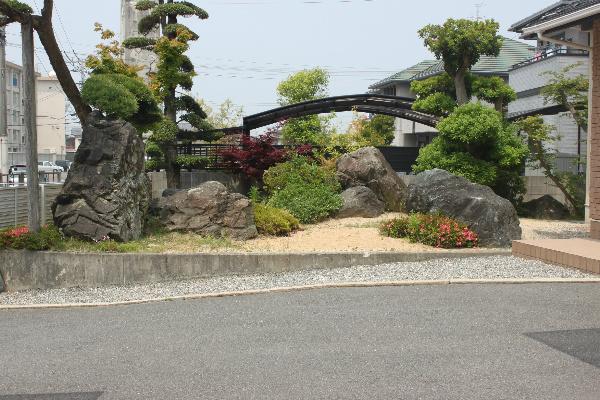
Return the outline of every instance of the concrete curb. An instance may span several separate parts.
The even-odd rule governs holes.
[[[195,254],[158,254],[140,253],[124,254],[102,253],[77,253],[10,251],[0,251],[0,274],[4,279],[5,291],[12,291],[79,287],[90,288],[106,286],[158,283],[167,281],[241,275],[247,275],[349,267],[366,265],[368,266],[401,262],[418,262],[444,258],[457,258],[499,256],[511,256],[511,250],[486,249],[464,250],[417,252],[306,253],[217,253]]]
[[[9,310],[48,309],[87,308],[110,307],[146,304],[170,301],[195,300],[229,297],[257,295],[265,294],[337,288],[363,288],[386,287],[431,286],[454,285],[498,285],[517,284],[521,285],[534,284],[600,284],[600,278],[583,279],[571,278],[540,278],[536,279],[462,279],[440,280],[421,280],[366,282],[357,282],[335,283],[300,286],[282,287],[263,289],[209,293],[136,300],[118,302],[47,304],[9,305],[0,305],[0,311]]]

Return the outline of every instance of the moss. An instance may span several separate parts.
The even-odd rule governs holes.
[[[254,204],[255,222],[257,229],[260,234],[278,236],[286,236],[299,229],[300,222],[292,214],[285,210],[258,203],[259,204]]]

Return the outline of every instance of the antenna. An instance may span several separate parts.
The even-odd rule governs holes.
[[[481,10],[485,4],[484,2],[480,2],[482,3],[478,3],[474,4],[474,5],[476,9],[476,14],[475,19],[476,21],[480,21],[484,18],[481,15]]]

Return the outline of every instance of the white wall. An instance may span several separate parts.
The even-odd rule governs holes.
[[[65,136],[65,111],[66,97],[56,77],[39,77],[36,82],[37,96],[37,108],[38,148],[39,160],[54,161],[65,158],[66,151]]]

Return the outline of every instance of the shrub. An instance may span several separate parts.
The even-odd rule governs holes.
[[[145,170],[146,172],[150,172],[160,170],[161,166],[161,162],[160,161],[155,159],[150,159],[152,160],[146,160],[145,163]]]
[[[299,229],[299,220],[286,210],[273,207],[268,205],[258,203],[254,205],[255,223],[259,233],[261,234],[277,236],[286,236]]]
[[[209,159],[206,157],[197,156],[189,155],[181,155],[176,157],[176,164],[181,168],[190,170],[195,169],[202,169],[207,167],[209,163]]]
[[[62,236],[56,227],[52,226],[43,226],[39,233],[30,232],[26,226],[6,229],[0,231],[0,250],[8,249],[40,251],[58,248],[61,246]]]
[[[304,157],[296,156],[290,161],[277,165],[266,172],[264,176],[265,188],[269,197],[268,204],[275,207],[286,209],[303,223],[314,223],[325,219],[339,210],[342,205],[342,200],[340,195],[341,187],[335,176],[334,172],[324,168]]]
[[[274,147],[275,139],[272,133],[267,133],[256,138],[246,135],[242,135],[241,142],[241,148],[234,148],[221,151],[220,154],[224,162],[231,171],[236,172],[241,172],[249,177],[257,179],[262,179],[264,172],[271,167],[286,160],[288,156],[287,152]]]
[[[470,248],[478,246],[478,238],[477,234],[470,230],[467,225],[451,218],[440,214],[412,214],[407,217],[403,217],[384,222],[380,226],[380,231],[382,235],[394,238],[407,238],[412,242],[416,242],[439,248]]]

